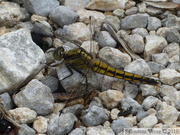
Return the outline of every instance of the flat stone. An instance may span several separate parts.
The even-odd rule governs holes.
[[[127,16],[122,20],[121,24],[121,28],[124,29],[128,29],[141,28],[145,28],[147,25],[148,21],[148,17],[144,15],[138,14],[137,15],[133,15]]]
[[[97,10],[106,11],[110,11],[120,8],[122,8],[120,9],[124,8],[124,4],[126,4],[122,2],[122,3],[117,0],[92,0],[94,1],[90,1],[86,6],[87,9],[95,10],[93,9]]]
[[[24,6],[30,13],[39,15],[44,16],[48,16],[48,15],[55,7],[59,6],[59,1],[55,0],[50,0],[52,1],[46,0],[37,1],[31,0],[26,0],[24,1],[23,2]]]
[[[158,121],[162,122],[164,124],[172,124],[178,119],[179,113],[176,109],[175,107],[168,105],[166,104],[168,103],[162,102],[160,106],[160,108],[157,113],[157,115]]]
[[[49,17],[49,18],[60,26],[63,27],[65,25],[69,25],[76,22],[77,18],[78,18],[78,14],[75,12],[64,6],[59,6],[55,8],[50,12]]]
[[[158,123],[158,120],[155,115],[150,115],[144,118],[138,123],[138,127],[143,128],[151,128],[156,124]]]
[[[144,42],[143,37],[137,34],[132,34],[134,35],[129,35],[126,39],[127,43],[131,50],[135,53],[142,53],[144,50],[145,45]]]
[[[172,85],[176,83],[179,83],[180,81],[180,72],[179,74],[176,70],[167,68],[160,71],[160,80],[165,84]]]
[[[37,115],[37,113],[33,110],[30,109],[26,107],[19,107],[21,108],[17,108],[9,111],[9,112],[15,121],[22,124],[28,124],[34,121]]]
[[[121,52],[120,50],[112,48],[113,47],[105,47],[101,49],[100,48],[99,54],[100,55],[98,55],[100,59],[101,59],[106,63],[109,65],[110,65],[118,69],[119,68],[123,68],[129,64],[131,60],[130,56],[127,54]]]
[[[137,14],[138,12],[138,8],[137,7],[133,7],[131,8],[126,10],[125,14],[128,16],[129,15]]]
[[[116,107],[120,102],[122,99],[124,95],[122,92],[114,90],[109,90],[99,93],[99,97],[102,102],[102,104],[108,108],[109,109]]]
[[[21,106],[30,108],[30,109],[34,110],[40,115],[46,115],[52,112],[53,111],[53,107],[54,99],[50,89],[39,81],[35,79],[34,79],[26,85],[23,90],[22,90],[14,96],[14,101],[17,106]]]
[[[13,2],[1,2],[0,5],[0,26],[4,26],[11,27],[18,23],[18,22],[22,21],[26,18],[26,14],[24,13],[26,13],[24,9],[20,7],[21,6]]]
[[[76,11],[80,9],[84,9],[86,6],[90,1],[91,0],[64,0],[64,6],[65,6],[69,8],[74,11]]]
[[[0,40],[4,42],[0,42],[0,66],[1,70],[0,72],[1,76],[0,81],[0,93],[4,92],[13,93],[17,89],[24,83],[26,83],[36,75],[44,66],[45,65],[40,63],[45,63],[45,57],[44,53],[32,40],[30,33],[30,31],[26,29],[19,29],[21,30],[14,31],[0,36]]]
[[[88,126],[86,135],[115,135],[115,133],[113,131],[110,127],[104,127],[100,125],[99,126],[89,127]]]
[[[95,126],[103,123],[108,120],[108,117],[103,108],[101,108],[97,106],[93,106],[84,111],[84,113],[82,115],[82,122],[87,126]]]
[[[167,45],[167,41],[162,37],[153,35],[150,35],[146,36],[146,42],[145,46],[144,55],[146,60],[150,60],[151,59],[151,55],[154,54],[162,52],[162,51]]]
[[[44,117],[40,116],[39,115],[33,123],[33,129],[35,129],[36,130],[38,134],[45,134],[47,131],[48,123],[48,119]]]

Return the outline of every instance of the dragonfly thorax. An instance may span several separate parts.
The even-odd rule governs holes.
[[[59,47],[55,49],[53,53],[53,56],[55,60],[60,61],[64,58],[64,56],[65,52],[63,47]]]

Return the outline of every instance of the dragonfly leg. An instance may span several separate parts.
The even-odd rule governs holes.
[[[64,80],[69,77],[73,75],[73,72],[71,68],[68,64],[65,64],[70,73],[71,74],[67,76],[62,79],[61,80],[61,81]]]

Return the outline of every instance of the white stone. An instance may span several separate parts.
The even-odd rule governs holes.
[[[157,113],[157,116],[158,120],[164,124],[172,124],[177,120],[180,113],[177,111],[175,107],[171,106],[166,104],[166,102],[162,102],[161,104],[160,102],[160,107]]]
[[[160,53],[167,45],[167,41],[162,37],[153,35],[149,35],[147,36],[146,37],[146,43],[144,52],[145,58],[146,60],[150,60],[151,59],[151,55],[153,54]]]
[[[85,24],[89,24],[90,22],[90,16],[92,16],[94,20],[98,23],[96,24],[90,24],[92,25],[96,25],[100,26],[105,18],[105,15],[103,13],[96,11],[92,11],[83,9],[79,9],[77,12],[77,13],[79,16],[79,21],[85,23]]]
[[[117,108],[113,108],[115,109],[112,109],[110,115],[111,115],[111,119],[114,120],[118,118],[118,113],[120,112]]]
[[[84,41],[81,46],[83,48],[89,53],[93,55],[96,55],[99,51],[99,47],[97,42],[95,41]]]
[[[27,124],[33,122],[35,119],[37,115],[38,114],[34,111],[26,107],[20,107],[9,111],[10,114],[12,115],[13,119],[19,123],[23,124]]]
[[[28,81],[34,77],[45,65],[42,63],[45,63],[45,56],[43,51],[33,42],[31,38],[30,31],[26,29],[19,29],[19,30],[5,34],[1,36],[0,37],[0,41],[4,41],[0,43],[0,77],[0,93],[7,91],[7,92],[12,93],[24,83],[26,83],[23,81]]]
[[[106,63],[118,69],[119,68],[123,68],[129,64],[131,60],[131,57],[127,54],[123,53],[119,50],[111,47],[105,47],[101,49],[100,48],[99,54],[100,55],[98,55],[100,59],[101,59]]]
[[[160,80],[165,84],[172,85],[176,83],[179,83],[180,81],[180,73],[173,69],[166,68],[166,69],[161,70],[160,73]]]
[[[142,104],[142,107],[146,110],[150,109],[150,108],[155,106],[157,104],[158,100],[158,99],[152,96],[148,96],[147,99],[146,97]]]
[[[18,23],[20,21],[21,21],[26,18],[25,10],[24,12],[22,8],[19,8],[21,7],[17,4],[12,2],[1,2],[0,5],[0,26],[11,26],[11,27]]]
[[[142,128],[152,128],[156,123],[157,125],[158,121],[155,115],[150,115],[146,117],[141,120],[138,124],[139,127]]]
[[[39,115],[33,123],[33,130],[34,128],[37,132],[38,133],[43,134],[47,132],[48,123],[48,119],[44,117],[40,116]]]
[[[96,126],[94,127],[89,127],[88,126],[86,135],[115,135],[115,134],[111,128],[110,127]]]
[[[102,104],[108,108],[113,108],[117,106],[119,104],[123,97],[124,96],[122,92],[114,90],[109,90],[99,93],[99,98],[101,99],[102,103]]]
[[[152,61],[155,61],[153,62],[158,63],[162,65],[167,66],[168,62],[169,62],[169,58],[167,54],[165,53],[160,53],[156,54],[153,54],[152,57]]]

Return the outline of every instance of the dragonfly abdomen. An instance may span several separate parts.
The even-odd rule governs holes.
[[[92,60],[91,62],[93,63],[92,70],[97,73],[113,77],[126,80],[128,81],[141,82],[139,83],[151,84],[153,85],[158,84],[158,81],[152,78],[146,77],[139,75],[124,71],[116,69],[110,66],[109,66],[102,62],[98,60]]]

